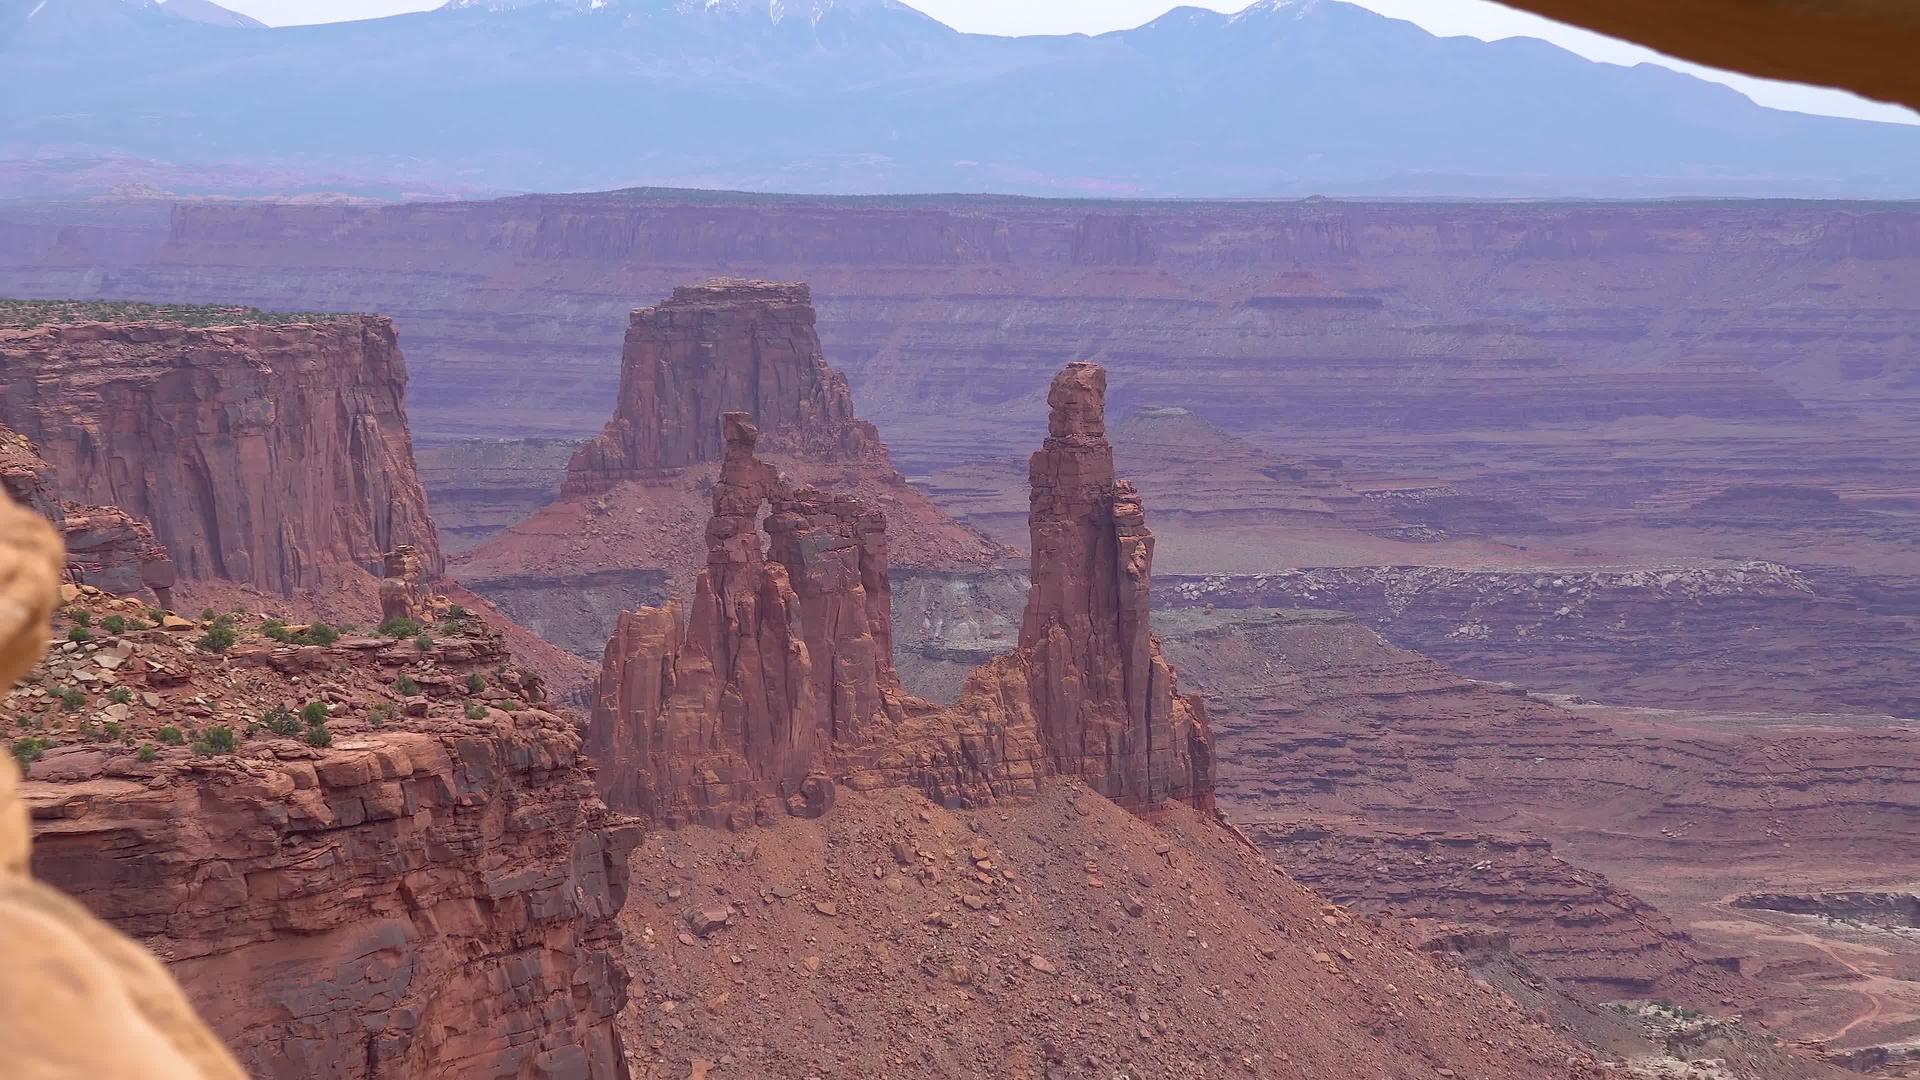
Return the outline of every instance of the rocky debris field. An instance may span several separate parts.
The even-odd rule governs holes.
[[[1170,807],[1149,823],[1073,782],[1056,782],[1035,798],[964,813],[937,808],[912,792],[843,793],[830,815],[735,833],[700,828],[653,834],[631,857],[632,893],[622,919],[635,986],[622,1023],[635,1076],[657,1078],[1051,1077],[1267,1077],[1300,1080],[1565,1077],[1599,1075],[1603,1068],[1585,1051],[1534,1021],[1501,994],[1285,878],[1233,832],[1186,808]]]
[[[309,757],[339,737],[419,727],[444,719],[482,720],[494,713],[545,707],[541,679],[513,664],[499,632],[458,605],[444,606],[436,623],[386,624],[383,634],[321,623],[293,624],[257,614],[204,610],[197,619],[179,616],[85,586],[64,586],[49,654],[3,701],[14,757],[33,779],[69,779],[83,774],[145,775],[195,759]]]

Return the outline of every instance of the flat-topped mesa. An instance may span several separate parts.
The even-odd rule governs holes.
[[[429,575],[438,575],[444,565],[414,465],[404,403],[407,375],[391,320],[370,316],[339,316],[281,323],[193,326],[170,321],[83,323],[0,330],[0,419],[35,442],[60,477],[63,494],[84,504],[118,507],[148,522],[185,579],[226,579],[284,595],[351,577],[364,584],[381,566],[383,553],[405,543],[415,546]]]
[[[725,278],[676,289],[668,301],[632,313],[623,351],[621,382],[615,411],[602,433],[574,454],[563,491],[572,494],[603,492],[620,481],[658,476],[662,471],[721,459],[725,449],[719,418],[729,412],[746,412],[766,434],[766,446],[818,460],[887,462],[887,452],[873,425],[856,418],[846,378],[826,363],[817,334],[809,286]]]
[[[855,744],[900,725],[905,704],[892,663],[884,518],[854,498],[789,488],[773,467],[753,456],[758,434],[747,413],[733,412],[723,418],[726,452],[707,529],[708,563],[699,575],[684,632],[679,604],[622,613],[605,655],[587,748],[602,764],[599,780],[610,803],[670,825],[691,821],[740,824],[746,815],[764,816],[776,799],[794,813],[819,813],[832,797],[828,771],[835,744]],[[765,549],[759,525],[765,508]]]
[[[1104,434],[1105,371],[1093,363],[1073,362],[1056,375],[1049,393],[1050,437],[1030,461],[1031,586],[1019,640],[1026,657],[1040,739],[1056,771],[1081,776],[1098,791],[1128,806],[1150,806],[1169,798],[1208,807],[1212,800],[1212,746],[1201,697],[1183,696],[1150,628],[1151,566],[1155,542],[1132,484],[1116,479],[1112,448]]]

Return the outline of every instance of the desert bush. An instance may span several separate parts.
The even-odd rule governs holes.
[[[238,640],[237,632],[230,627],[215,623],[195,643],[203,651],[214,653],[223,653],[232,647]]]
[[[23,770],[34,762],[40,760],[51,745],[45,738],[34,736],[27,736],[14,739],[11,745],[13,755]]]
[[[286,737],[299,736],[303,726],[299,719],[284,705],[277,705],[263,713],[262,722],[267,729],[274,734]]]

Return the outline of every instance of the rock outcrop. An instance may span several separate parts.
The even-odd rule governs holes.
[[[33,816],[35,873],[159,954],[252,1077],[387,1078],[482,1075],[523,1080],[625,1078],[628,1066],[613,1022],[627,999],[615,917],[625,897],[626,855],[638,838],[637,822],[612,815],[595,795],[575,725],[547,710],[540,680],[513,667],[500,632],[476,617],[439,609],[432,642],[344,637],[242,616],[148,627],[141,604],[73,586],[63,619],[87,609],[93,639],[64,642],[5,703],[30,733],[14,752],[31,766],[21,794]]]
[[[905,709],[892,662],[884,519],[851,498],[788,488],[774,469],[753,455],[758,433],[745,412],[724,417],[726,452],[707,529],[708,561],[698,580],[684,635],[678,605],[623,614],[606,652],[589,751],[604,763],[603,786],[611,802],[666,822],[724,817],[763,798],[799,800],[796,811],[825,799],[823,769],[836,745],[857,745],[900,725]],[[759,525],[766,510],[765,550]]]
[[[164,607],[170,605],[170,592],[177,579],[174,564],[150,525],[118,507],[81,505],[61,499],[56,473],[27,438],[0,425],[0,481],[10,497],[44,517],[62,533],[66,551],[65,581],[87,584],[119,594],[150,594]]]
[[[29,827],[12,760],[0,760],[0,954],[7,958],[0,976],[0,1009],[8,1019],[0,1034],[0,1055],[10,1076],[46,1080],[83,1076],[111,1080],[238,1080],[245,1075],[195,1013],[176,983],[153,956],[29,874]],[[63,558],[49,525],[0,499],[0,684],[11,685],[31,668],[46,648],[45,628],[53,611]],[[5,468],[10,490],[13,477],[10,457]]]
[[[420,590],[424,573],[423,561],[417,548],[412,545],[403,545],[385,554],[379,590],[382,624],[395,620],[412,620],[418,622],[430,617]]]
[[[1072,364],[1055,381],[1053,434],[1033,462],[1035,489],[1033,588],[1018,649],[977,669],[957,702],[945,709],[904,695],[893,665],[886,521],[856,499],[789,487],[773,467],[753,456],[757,433],[744,412],[726,416],[727,455],[712,495],[707,565],[700,575],[684,628],[679,604],[623,613],[604,657],[589,739],[608,801],[670,825],[692,820],[742,826],[779,806],[804,817],[823,812],[837,783],[861,789],[913,785],[947,806],[965,806],[1032,790],[1042,774],[1076,775],[1116,802],[1143,813],[1170,799],[1212,808],[1211,738],[1200,701],[1181,695],[1148,625],[1152,541],[1136,494],[1115,476],[1103,430],[1104,372],[1092,364]]]
[[[727,279],[676,289],[668,301],[633,313],[623,358],[620,397],[603,433],[574,453],[560,499],[455,560],[453,575],[556,644],[580,656],[599,658],[620,611],[693,599],[696,578],[711,562],[707,527],[715,485],[735,484],[722,462],[727,453],[723,415],[738,411],[759,431],[756,459],[779,471],[791,491],[809,487],[831,503],[855,499],[891,523],[890,556],[917,568],[980,569],[1010,553],[952,518],[895,470],[873,426],[855,416],[846,380],[822,358],[808,286]]]
[[[808,285],[719,278],[701,285],[676,288],[668,302],[632,312],[622,357],[621,382],[614,414],[602,433],[573,454],[564,491],[573,494],[602,492],[621,480],[654,478],[665,470],[721,459],[726,445],[719,417],[745,411],[766,434],[769,447],[824,461],[869,461],[885,464],[888,455],[872,425],[856,417],[846,378],[827,364],[817,335],[811,293]]]
[[[63,493],[82,503],[119,507],[150,525],[184,578],[233,581],[283,595],[377,572],[384,552],[403,544],[414,544],[431,574],[443,565],[413,462],[404,401],[407,375],[390,319],[343,315],[306,322],[239,322],[234,325],[190,326],[178,321],[83,322],[0,330],[0,420],[33,440],[59,476]]]

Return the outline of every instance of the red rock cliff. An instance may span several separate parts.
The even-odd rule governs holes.
[[[540,681],[512,668],[501,634],[476,617],[439,614],[432,646],[346,636],[329,645],[297,645],[239,618],[233,647],[215,654],[194,645],[198,625],[104,633],[106,615],[137,616],[142,605],[82,588],[67,609],[90,608],[96,638],[52,653],[7,700],[8,711],[30,719],[38,741],[21,795],[32,815],[34,872],[161,957],[214,1030],[255,1078],[379,1080],[484,1076],[515,1080],[623,1080],[629,1073],[614,1022],[628,994],[614,918],[624,900],[636,822],[610,814],[594,791],[575,725],[545,708]]]
[[[601,434],[579,450],[571,460],[565,490],[570,493],[602,491],[621,480],[656,476],[663,470],[721,458],[724,447],[719,417],[728,412],[746,412],[767,434],[769,446],[821,460],[887,460],[874,426],[856,418],[845,376],[827,365],[817,336],[810,289],[805,285],[718,278],[702,285],[676,288],[668,302],[632,313],[622,357],[621,383],[614,415]]]
[[[684,631],[678,604],[623,613],[605,655],[588,742],[609,802],[671,824],[691,820],[742,826],[780,801],[792,813],[822,813],[837,782],[863,789],[908,784],[951,806],[1031,791],[1043,772],[1081,776],[1106,796],[1140,811],[1171,799],[1212,807],[1211,737],[1199,700],[1182,696],[1147,623],[1152,541],[1136,496],[1113,476],[1111,451],[1102,434],[1104,373],[1094,365],[1074,364],[1055,382],[1053,436],[1035,459],[1034,587],[1021,646],[975,671],[958,702],[946,709],[903,695],[894,669],[884,521],[854,498],[789,489],[771,466],[752,456],[756,433],[743,413],[726,417],[727,451],[707,531],[708,553]],[[767,507],[765,551],[756,524]]]
[[[67,552],[63,581],[90,585],[123,595],[149,591],[166,607],[177,574],[174,565],[149,524],[115,506],[83,506],[60,498],[57,475],[27,438],[0,425],[0,481],[9,497],[40,514],[61,531]]]
[[[1205,806],[1211,801],[1211,741],[1200,696],[1183,696],[1150,628],[1151,567],[1155,543],[1133,484],[1116,479],[1112,447],[1105,435],[1106,371],[1092,363],[1074,362],[1056,376],[1049,391],[1049,439],[1030,461],[1032,580],[1020,638],[1021,651],[1027,657],[1037,719],[1047,753],[1061,771],[1078,774],[1105,795],[1123,803],[1149,805],[1166,798],[1188,799]]]
[[[744,412],[725,416],[726,452],[706,533],[709,559],[697,579],[690,620],[682,634],[679,605],[623,613],[606,651],[589,750],[606,765],[602,781],[610,801],[660,820],[715,819],[764,797],[820,800],[818,771],[838,744],[858,744],[899,725],[905,706],[892,661],[884,518],[851,497],[789,489],[773,467],[753,456],[758,433]],[[764,552],[758,514],[767,509]]]
[[[435,574],[443,565],[413,461],[404,401],[407,375],[391,322],[383,317],[353,316],[308,323],[188,327],[163,322],[70,324],[0,332],[0,419],[35,441],[60,477],[64,493],[82,502],[118,507],[148,521],[185,577],[227,579],[282,593],[324,585],[349,570],[374,571],[386,550],[412,543]]]

